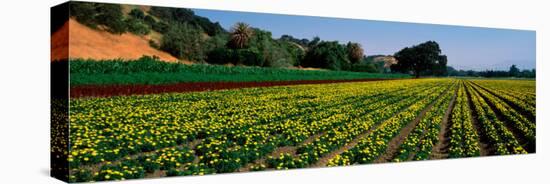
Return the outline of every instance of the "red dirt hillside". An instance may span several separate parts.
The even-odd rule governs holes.
[[[151,47],[147,39],[130,33],[126,33],[119,35],[99,30],[95,30],[84,25],[70,18],[64,25],[51,36],[51,60],[67,59],[67,50],[68,50],[68,58],[103,59],[114,59],[118,58],[127,59],[137,59],[145,55],[152,56],[154,55],[165,61],[177,61],[178,59],[167,53]],[[68,45],[71,48],[67,49]],[[69,36],[67,37],[67,31]]]

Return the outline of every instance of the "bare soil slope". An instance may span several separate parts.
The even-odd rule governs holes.
[[[151,47],[147,39],[130,33],[119,34],[113,34],[105,31],[95,30],[77,22],[76,20],[70,19],[64,26],[54,33],[51,38],[51,60],[67,59],[67,54],[69,58],[89,58],[98,60],[101,59],[113,59],[117,58],[128,59],[138,59],[144,55],[153,56],[158,56],[161,60],[168,61],[177,61],[178,59],[167,53]],[[67,37],[67,31],[69,36]]]

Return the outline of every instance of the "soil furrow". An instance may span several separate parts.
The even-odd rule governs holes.
[[[514,103],[503,97],[502,97],[495,92],[489,89],[474,82],[470,82],[475,86],[476,86],[485,91],[491,94],[504,102],[513,109],[517,112],[518,112],[523,116],[529,120],[530,123],[531,121],[533,124],[536,120],[536,118],[532,115],[524,110],[524,109],[519,107]]]
[[[356,146],[359,142],[361,140],[367,136],[370,133],[378,128],[382,123],[383,122],[398,114],[409,107],[410,107],[410,105],[405,108],[402,109],[385,119],[377,123],[372,127],[368,130],[356,136],[353,140],[341,147],[327,154],[322,157],[314,164],[310,165],[310,167],[325,167],[331,159],[337,155],[339,155],[350,149],[351,149]]]
[[[129,155],[114,161],[111,161],[110,160],[110,164],[115,165],[120,163],[123,159],[128,157],[132,159],[135,159],[141,156],[142,156],[155,153],[162,149],[177,148],[181,148],[186,147],[190,149],[193,149],[203,141],[203,139],[196,139],[194,140],[184,144],[175,146],[167,147],[152,151],[146,152],[142,152],[135,154]],[[101,162],[96,164],[90,165],[81,166],[81,168],[88,169],[93,172],[96,172],[100,170],[102,166],[107,164],[108,161],[104,161],[106,162]]]
[[[281,154],[289,154],[293,156],[295,156],[298,148],[303,145],[308,144],[314,141],[318,138],[322,136],[326,133],[326,131],[309,137],[298,145],[294,146],[288,146],[278,147],[272,152],[268,155],[255,161],[251,163],[249,163],[242,167],[238,169],[238,172],[245,172],[250,171],[250,167],[254,165],[257,165],[266,164],[266,158],[269,156],[276,157],[280,155]]]
[[[398,135],[396,136],[389,142],[385,152],[376,159],[373,163],[383,163],[391,161],[396,155],[398,151],[400,146],[414,129],[427,112],[431,109],[438,99],[442,97],[442,95],[446,92],[443,92],[426,107],[420,112],[414,120],[408,123],[405,127],[401,129]]]
[[[447,158],[448,156],[448,151],[450,143],[450,130],[452,123],[460,123],[458,122],[452,122],[451,114],[454,107],[458,91],[458,87],[457,87],[451,100],[444,116],[442,120],[438,137],[438,143],[434,146],[432,150],[432,154],[430,155],[430,159],[440,159]]]
[[[530,153],[534,153],[536,148],[534,143],[530,142],[520,130],[513,125],[512,126],[512,122],[506,120],[506,119],[502,113],[496,108],[495,104],[488,99],[489,98],[484,95],[480,94],[480,97],[483,98],[490,108],[495,114],[497,119],[498,120],[504,123],[506,129],[512,133],[514,137],[526,151]],[[474,91],[475,90],[479,93],[479,88],[474,87]]]
[[[494,155],[495,151],[494,152],[495,149],[490,143],[486,135],[486,133],[483,129],[482,126],[478,120],[477,121],[478,116],[474,109],[474,105],[472,99],[472,92],[466,86],[470,84],[465,83],[462,85],[464,85],[467,95],[469,105],[469,109],[471,116],[471,121],[475,130],[476,130],[478,137],[479,137],[478,142],[480,154],[480,156],[485,156]]]

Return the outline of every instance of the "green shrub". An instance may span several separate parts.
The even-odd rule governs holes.
[[[290,44],[290,42],[282,40],[273,40],[271,32],[258,29],[254,28],[254,33],[251,38],[248,45],[248,49],[257,53],[261,60],[256,62],[257,66],[280,67],[286,67],[296,65],[302,57],[300,53],[303,52],[295,45]]]
[[[96,3],[84,2],[71,2],[70,9],[70,13],[71,17],[75,17],[77,21],[81,23],[90,27],[95,28],[100,25],[105,26],[108,31],[114,33],[120,34],[126,32],[126,24],[123,15],[121,6],[117,4]]]
[[[166,33],[169,29],[170,27],[167,23],[160,21],[158,22],[157,22],[152,25],[152,29],[162,34]]]
[[[224,48],[218,48],[213,50],[208,53],[207,62],[211,64],[226,64],[231,63],[236,65],[257,66],[263,66],[263,61],[264,61],[258,51],[250,49],[239,49],[235,50]]]
[[[182,59],[186,59],[194,61],[203,61],[205,58],[205,54],[206,52],[202,49],[205,45],[205,40],[202,39],[203,35],[201,29],[188,24],[176,24],[169,27],[168,31],[163,36],[160,48],[178,58]]]
[[[371,63],[367,63],[369,64],[359,64],[349,65],[351,66],[347,69],[345,69],[349,71],[360,72],[378,73],[379,73],[379,69],[373,64]]]
[[[254,66],[263,66],[264,62],[259,52],[251,49],[239,49],[235,52],[237,61],[233,64],[239,65]]]
[[[143,18],[143,21],[147,24],[152,28],[156,25],[154,24],[157,24],[157,21],[152,17],[153,16],[147,15]]]
[[[176,24],[189,24],[201,28],[204,32],[210,36],[213,36],[222,33],[226,33],[219,23],[213,23],[207,18],[195,15],[193,11],[189,9],[183,8],[154,7],[151,7],[149,14],[153,15],[157,17],[162,20],[171,24],[175,23]]]
[[[96,28],[97,24],[95,20],[96,9],[95,8],[95,3],[85,2],[71,2],[70,5],[70,16],[73,17],[79,22],[90,27],[95,28]]]
[[[411,76],[404,74],[390,74],[338,71],[320,71],[300,70],[280,68],[244,67],[236,66],[232,67],[213,65],[195,64],[191,65],[179,63],[163,62],[154,57],[145,56],[137,60],[94,60],[72,59],[70,62],[70,83],[72,86],[89,84],[165,84],[183,82],[202,82],[225,81],[241,82],[248,81],[277,81],[300,80],[329,80],[356,79],[379,78],[407,78]]]
[[[151,30],[150,30],[149,26],[142,21],[138,19],[134,18],[130,18],[126,20],[126,22],[127,30],[132,33],[139,35],[145,35],[149,34]]]
[[[132,9],[129,14],[132,18],[139,19],[141,20],[145,18],[145,16],[144,12],[140,9]]]
[[[96,6],[97,13],[95,18],[97,23],[100,25],[104,25],[109,29],[107,30],[113,33],[119,33],[117,34],[124,33],[126,30],[126,24],[124,21],[123,17],[122,8],[120,5],[116,4],[111,4],[97,3]]]
[[[218,48],[209,52],[207,57],[206,61],[211,64],[221,64],[234,63],[235,58],[234,55],[233,50],[225,48]]]
[[[307,52],[302,64],[302,66],[309,67],[322,68],[334,70],[340,70],[348,68],[350,62],[347,55],[346,48],[342,45],[335,41],[331,42],[322,41],[314,46]]]

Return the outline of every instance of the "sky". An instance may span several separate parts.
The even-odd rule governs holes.
[[[395,22],[348,19],[272,14],[225,11],[205,10],[193,9],[197,15],[209,18],[213,22],[219,22],[227,31],[237,22],[245,22],[254,27],[269,31],[275,39],[282,35],[287,34],[299,39],[306,38],[310,40],[315,36],[319,36],[321,40],[332,41],[338,41],[345,44],[349,41],[357,42],[362,45],[366,55],[391,55],[403,48],[419,44],[426,41],[432,40],[439,43],[442,53],[448,57],[448,65],[457,69],[472,70],[508,70],[513,63],[520,69],[534,69],[536,57],[536,37],[535,31],[470,27]]]

